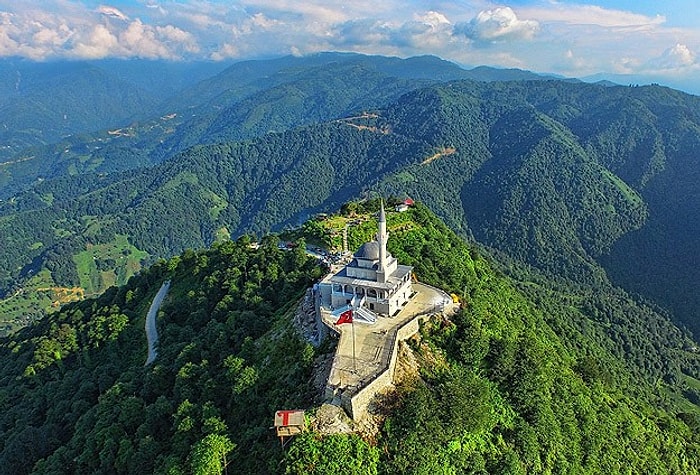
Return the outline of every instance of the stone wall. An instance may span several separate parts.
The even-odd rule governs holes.
[[[315,347],[318,347],[328,336],[328,329],[321,320],[321,316],[319,303],[319,299],[317,295],[318,291],[316,288],[308,288],[304,297],[298,305],[295,312],[294,319],[294,324],[303,337]]]
[[[398,358],[399,342],[407,339],[418,332],[421,321],[436,313],[441,313],[449,316],[456,308],[451,299],[444,291],[424,284],[416,284],[420,289],[414,287],[416,292],[407,305],[412,307],[405,310],[414,316],[404,321],[381,331],[385,336],[381,345],[376,347],[381,349],[381,362],[369,372],[347,378],[343,384],[343,368],[336,372],[335,368],[340,368],[348,362],[339,360],[337,349],[325,389],[325,399],[334,405],[343,407],[354,420],[359,421],[366,417],[369,404],[377,393],[393,385]],[[339,337],[341,336],[329,311],[316,304],[316,310],[321,319],[325,337],[331,333]],[[385,322],[391,322],[391,319],[381,319]],[[378,352],[373,358],[380,358]],[[320,300],[320,292],[316,299]]]
[[[375,395],[393,384],[394,375],[398,354],[399,342],[409,338],[418,332],[420,322],[428,317],[428,315],[419,315],[398,328],[393,330],[394,335],[391,348],[388,367],[377,375],[374,379],[350,397],[344,395],[341,399],[341,404],[349,413],[352,418],[357,422],[367,416],[367,410],[370,402]]]

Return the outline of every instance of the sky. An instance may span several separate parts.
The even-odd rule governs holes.
[[[432,54],[468,67],[482,65],[523,69],[572,77],[584,77],[601,73],[618,78],[637,78],[666,84],[700,94],[700,9],[696,0],[576,0],[512,0],[501,3],[487,0],[176,0],[0,0],[0,57],[23,57],[33,60],[127,58],[165,59],[176,61],[203,60],[224,61],[306,54],[322,51],[348,51],[404,57]]]

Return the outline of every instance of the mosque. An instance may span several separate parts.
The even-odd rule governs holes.
[[[370,322],[376,320],[376,314],[395,316],[410,299],[413,294],[411,278],[413,267],[400,264],[387,250],[386,214],[382,203],[379,214],[378,231],[375,240],[363,244],[347,265],[335,273],[331,273],[318,284],[322,305],[331,308],[334,314],[352,308],[360,318]]]

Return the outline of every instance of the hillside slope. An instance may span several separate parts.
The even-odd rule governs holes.
[[[697,473],[699,408],[684,398],[682,381],[697,381],[700,371],[699,355],[677,349],[688,340],[664,318],[620,295],[625,307],[607,304],[596,296],[571,288],[560,291],[549,281],[516,281],[499,274],[479,251],[459,238],[422,205],[404,213],[389,213],[390,251],[403,262],[414,265],[419,279],[462,293],[467,305],[451,322],[436,320],[426,326],[414,351],[421,364],[421,376],[395,394],[379,440],[371,442],[352,435],[323,436],[309,432],[284,451],[269,428],[275,409],[303,407],[313,414],[318,401],[310,384],[314,363],[329,347],[315,349],[301,340],[292,327],[290,310],[321,271],[302,249],[279,251],[274,237],[263,238],[260,247],[251,247],[249,238],[219,243],[208,251],[190,251],[158,264],[98,298],[67,305],[62,310],[0,342],[0,356],[5,363],[0,370],[0,473],[213,473],[225,463],[243,473],[404,473],[488,471],[571,473],[578,472]],[[157,321],[160,334],[158,357],[153,365],[143,367],[146,356],[144,318],[152,297],[167,278],[172,284]],[[367,224],[349,228],[351,242],[362,241],[374,226],[370,214],[378,205],[377,201],[353,206]],[[310,221],[300,231],[307,240],[325,239],[318,221]],[[659,333],[638,339],[632,330],[656,328]],[[677,380],[657,384],[659,376],[670,369]],[[626,336],[624,348],[616,340],[616,335]]]
[[[0,198],[7,198],[41,180],[89,172],[112,172],[156,164],[191,146],[245,139],[306,124],[321,122],[390,103],[402,94],[426,85],[458,79],[472,79],[480,81],[513,80],[540,80],[545,78],[526,71],[497,69],[484,67],[466,70],[453,63],[431,56],[401,58],[342,53],[320,53],[307,56],[238,62],[210,77],[202,77],[221,68],[210,64],[181,65],[139,61],[100,61],[90,64],[101,71],[132,84],[136,90],[145,90],[159,101],[156,107],[133,106],[132,121],[125,124],[117,114],[111,123],[89,122],[90,127],[75,129],[81,134],[63,137],[56,143],[40,146],[46,140],[30,142],[32,146],[14,155],[0,169]],[[65,101],[75,101],[59,88],[54,93]],[[96,108],[102,101],[98,96],[89,107]]]
[[[7,59],[0,61],[0,113],[3,117],[0,136],[3,146],[0,150],[0,163],[11,160],[14,154],[28,147],[53,143],[68,135],[123,125],[140,113],[150,110],[157,104],[157,99],[146,91],[98,66],[81,62],[36,63]]]
[[[54,132],[59,116],[45,117],[34,110],[32,130],[43,131],[46,137],[28,137],[24,144],[26,148],[12,156],[20,145],[6,149],[9,159],[0,169],[0,198],[7,198],[40,180],[91,172],[113,172],[158,163],[191,146],[248,138],[305,124],[326,121],[363,108],[379,107],[406,92],[431,83],[467,76],[466,71],[451,63],[431,57],[405,59],[363,56],[355,54],[326,53],[304,57],[286,57],[273,60],[239,62],[212,77],[188,85],[175,70],[170,84],[163,84],[157,94],[149,82],[159,63],[139,62],[97,62],[95,66],[56,65],[44,72],[66,69],[71,76],[52,74],[52,82],[45,81],[34,87],[42,102],[41,108],[56,114],[68,113],[66,108],[85,108],[81,117],[86,123],[70,123],[70,127]],[[138,104],[126,100],[124,89],[127,83],[104,90],[95,85],[85,86],[84,80],[96,81],[95,75],[133,82],[132,89],[136,91],[143,87],[159,98],[158,103]],[[121,100],[129,115],[107,108],[104,103],[109,99]],[[54,84],[52,108],[44,106],[50,84]],[[10,139],[18,133],[17,127],[6,124],[6,138]],[[25,92],[15,100],[23,107],[28,99]],[[106,114],[111,121],[85,113],[90,111]],[[5,87],[14,78],[8,69]],[[172,91],[178,82],[187,87]],[[202,71],[212,71],[212,66],[203,65]],[[83,97],[76,97],[76,87],[83,92]],[[16,122],[25,117],[14,112]],[[176,69],[173,65],[166,65],[164,71]],[[43,68],[34,73],[38,81]],[[82,132],[68,137],[68,132]],[[170,88],[170,95],[162,96]],[[75,114],[67,114],[65,120]]]
[[[673,311],[677,320],[697,332],[698,325],[693,258],[700,250],[692,232],[700,226],[695,153],[700,129],[699,98],[659,87],[610,87],[555,81],[480,82],[458,81],[408,92],[386,107],[350,114],[334,120],[241,141],[193,147],[157,167],[122,174],[88,175],[42,183],[0,206],[0,235],[8,244],[0,262],[0,282],[8,291],[21,275],[50,268],[57,284],[77,284],[78,276],[70,256],[90,244],[113,240],[116,235],[129,235],[134,246],[153,255],[171,255],[186,247],[208,245],[218,236],[267,231],[301,223],[309,214],[330,209],[367,190],[379,190],[399,196],[408,195],[428,203],[453,228],[550,275],[607,287],[608,275],[627,288],[640,291]],[[297,106],[279,111],[301,122],[309,111],[308,100],[318,100],[323,111],[311,121],[333,112],[323,103],[334,88],[323,88],[327,96],[300,95]],[[243,128],[238,112],[223,119],[220,127]],[[256,104],[268,111],[276,101],[259,98],[238,111],[249,110]],[[362,105],[349,97],[361,92],[357,87],[335,112]],[[311,92],[315,82],[286,83],[280,91],[306,84]],[[351,82],[368,75],[361,67]],[[670,207],[683,213],[684,220],[677,220]],[[263,113],[265,127],[276,123]]]

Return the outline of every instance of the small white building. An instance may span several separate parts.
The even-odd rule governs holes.
[[[336,273],[329,274],[319,285],[319,289],[322,305],[336,309],[349,305],[354,300],[364,302],[364,307],[375,313],[393,316],[408,302],[413,293],[411,280],[412,266],[399,265],[397,261],[387,250],[388,234],[386,230],[386,214],[382,203],[379,216],[379,229],[375,240],[363,244],[353,257],[350,263]]]

